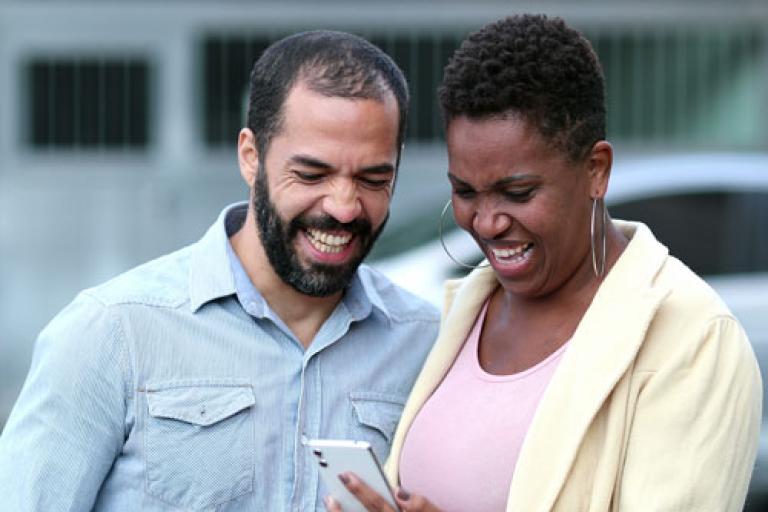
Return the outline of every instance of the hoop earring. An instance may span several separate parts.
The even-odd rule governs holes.
[[[593,270],[597,278],[602,278],[605,272],[606,246],[606,233],[607,213],[603,198],[593,198],[591,221],[591,250]],[[596,231],[598,231],[596,223],[597,211],[599,207],[601,216],[600,236],[600,243],[596,242]],[[599,258],[597,253],[599,248],[600,253]]]
[[[446,254],[453,262],[462,267],[470,269],[485,268],[490,266],[490,264],[480,265],[471,265],[463,262],[454,257],[447,248],[444,238],[443,232],[444,222],[444,218],[449,208],[452,207],[452,200],[449,199],[445,205],[440,216],[438,227],[439,240],[443,249]]]

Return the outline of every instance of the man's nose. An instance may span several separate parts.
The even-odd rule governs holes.
[[[323,208],[326,213],[341,223],[348,223],[358,218],[362,212],[362,206],[355,183],[348,180],[344,180],[332,184],[332,190],[324,197]]]

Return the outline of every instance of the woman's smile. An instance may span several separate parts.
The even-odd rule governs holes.
[[[494,242],[496,243],[483,244],[486,248],[486,254],[497,273],[511,279],[518,278],[523,276],[531,271],[533,266],[533,259],[535,255],[535,245],[531,242],[502,243]]]

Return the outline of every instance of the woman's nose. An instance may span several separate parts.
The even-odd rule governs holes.
[[[494,239],[504,234],[510,227],[512,223],[511,217],[504,211],[493,201],[483,200],[480,204],[475,214],[473,221],[473,227],[478,236],[485,239]]]

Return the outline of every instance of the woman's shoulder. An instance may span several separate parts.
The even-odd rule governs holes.
[[[667,291],[666,299],[661,303],[661,308],[674,308],[677,314],[689,314],[694,318],[701,319],[731,314],[728,308],[711,286],[684,263],[669,252],[666,246],[656,238],[648,227],[638,222],[615,221],[631,241],[621,258],[616,270],[622,276],[620,290],[626,290],[626,285],[642,289],[648,286]]]
[[[668,292],[656,311],[645,338],[639,359],[638,369],[651,369],[679,364],[685,367],[697,360],[702,352],[718,353],[723,360],[734,358],[742,359],[745,354],[752,352],[749,341],[739,322],[715,290],[677,258],[669,255],[654,281],[654,286],[665,288]]]
[[[632,287],[618,286],[616,294],[610,295],[617,299],[624,293],[641,293],[645,290],[655,292],[656,296],[661,297],[647,326],[636,369],[644,371],[653,370],[662,366],[697,360],[696,354],[706,348],[715,348],[715,352],[726,352],[736,356],[752,350],[740,324],[723,300],[713,288],[683,262],[671,254],[663,244],[657,240],[646,226],[638,223],[623,223],[633,229],[631,247],[620,269],[623,284],[630,283]]]
[[[708,324],[719,318],[735,318],[727,305],[713,288],[702,278],[676,257],[669,255],[654,280],[654,286],[662,287],[670,291],[661,306],[666,313],[676,315],[679,319],[691,324]]]
[[[708,311],[712,309],[713,314],[721,314],[729,311],[726,305],[720,298],[715,290],[701,277],[675,256],[669,255],[660,270],[655,280],[655,284],[669,288],[676,299],[682,300],[697,308],[705,306]]]

